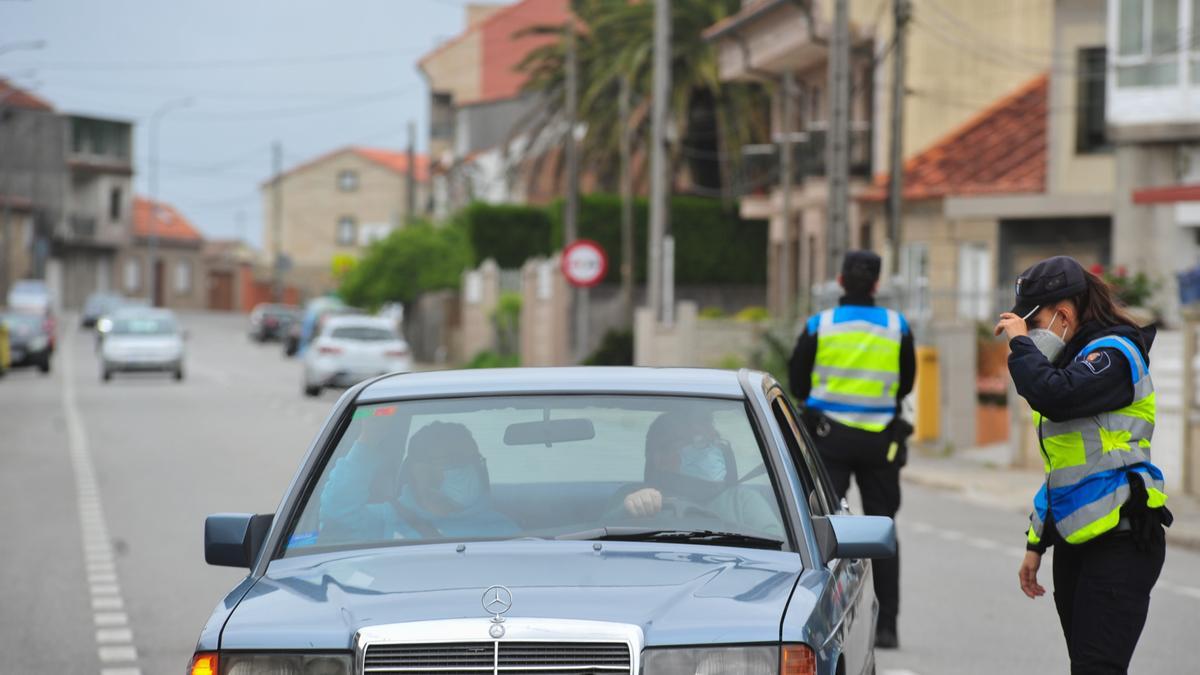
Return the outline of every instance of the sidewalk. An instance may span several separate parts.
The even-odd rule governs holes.
[[[1032,499],[1043,479],[1042,472],[1006,468],[1008,459],[1008,446],[1000,445],[966,450],[945,458],[924,456],[917,452],[911,452],[907,466],[901,472],[902,479],[906,482],[935,489],[961,493],[969,501],[993,507],[1027,514],[1031,508]],[[1171,545],[1200,550],[1200,500],[1181,494],[1176,489],[1169,494],[1168,507],[1174,516],[1174,523],[1167,531],[1167,540]]]

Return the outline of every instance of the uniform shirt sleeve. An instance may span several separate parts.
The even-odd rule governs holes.
[[[817,330],[811,319],[799,337],[789,363],[789,384],[796,406],[803,406],[811,391],[812,375],[817,348]]]
[[[1074,360],[1064,368],[1057,368],[1048,361],[1028,336],[1018,336],[1010,341],[1009,370],[1018,394],[1027,400],[1031,407],[1049,419],[1057,422],[1109,412],[1129,405],[1133,400],[1133,383],[1130,364],[1124,355],[1117,349],[1101,349],[1092,353],[1100,355],[1091,360]]]

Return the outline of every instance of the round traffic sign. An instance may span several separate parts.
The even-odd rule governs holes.
[[[599,283],[604,277],[607,271],[608,264],[607,257],[602,248],[594,240],[580,239],[567,246],[563,251],[561,263],[563,273],[569,284],[578,287],[591,287]]]

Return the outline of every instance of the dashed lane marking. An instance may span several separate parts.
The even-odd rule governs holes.
[[[95,628],[94,634],[101,675],[141,675],[132,632],[121,595],[112,548],[94,468],[88,446],[86,433],[76,399],[72,351],[70,347],[62,350],[60,374],[63,383],[62,400],[67,430],[69,454],[74,477],[84,561]],[[67,336],[69,343],[74,338],[74,330],[70,330]]]

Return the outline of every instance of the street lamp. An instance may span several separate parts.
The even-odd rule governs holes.
[[[170,111],[190,106],[194,100],[190,97],[185,97],[170,100],[161,105],[150,115],[148,144],[150,164],[148,179],[150,210],[147,277],[152,282],[150,304],[157,307],[162,299],[158,296],[159,283],[157,261],[157,224],[159,213],[159,204],[157,198],[157,181],[158,167],[157,144],[158,126],[161,118]]]

